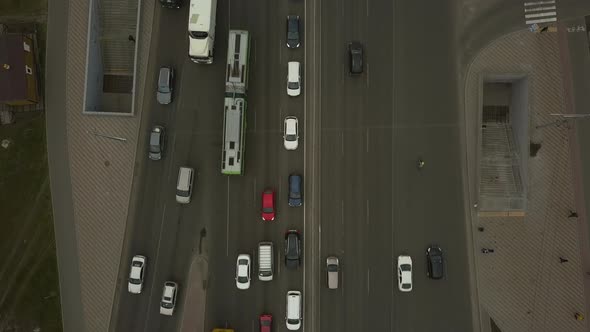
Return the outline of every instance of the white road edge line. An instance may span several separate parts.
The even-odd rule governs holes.
[[[229,234],[230,214],[229,216],[230,210],[230,204],[229,206],[230,199],[230,177],[227,177],[227,183],[226,210],[226,257],[229,257]]]

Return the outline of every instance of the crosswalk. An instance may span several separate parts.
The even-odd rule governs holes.
[[[544,0],[540,1],[525,2],[524,7],[525,21],[527,25],[557,22],[557,15],[556,0]]]

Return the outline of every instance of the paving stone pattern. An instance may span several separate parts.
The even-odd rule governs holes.
[[[588,330],[587,321],[577,321],[574,317],[574,312],[585,312],[584,285],[576,218],[568,218],[569,211],[575,204],[573,177],[569,144],[569,127],[565,125],[536,127],[557,120],[549,113],[566,113],[558,37],[557,33],[537,34],[525,30],[505,35],[482,50],[470,65],[466,82],[465,102],[467,137],[467,144],[472,198],[477,202],[477,179],[477,171],[472,171],[478,164],[476,158],[478,148],[482,92],[481,85],[485,77],[500,76],[527,76],[529,81],[529,137],[536,142],[541,142],[542,146],[535,157],[529,157],[526,150],[521,159],[528,163],[528,196],[526,212],[523,216],[478,216],[475,208],[473,212],[473,240],[480,308],[483,317],[489,315],[503,332],[522,331],[546,332],[565,331],[571,332]],[[482,247],[495,249],[494,253],[483,255],[480,251]],[[569,262],[561,263],[559,257],[567,258]],[[477,227],[485,227],[481,233]]]
[[[116,285],[130,197],[141,116],[145,76],[147,68],[147,57],[140,56],[149,54],[149,43],[154,6],[154,0],[141,1],[141,22],[139,34],[136,39],[139,44],[138,59],[136,110],[135,116],[129,117],[82,115],[85,72],[88,11],[89,1],[69,1],[67,48],[66,92],[68,149],[70,160],[64,161],[70,164],[75,223],[80,261],[80,276],[85,327],[86,331],[108,331]],[[98,136],[94,134],[124,137],[127,141],[118,141]]]

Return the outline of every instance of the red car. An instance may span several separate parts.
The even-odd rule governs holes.
[[[261,314],[259,317],[260,328],[260,332],[271,332],[272,322],[272,315],[268,314]]]
[[[273,221],[275,218],[275,194],[273,190],[269,189],[268,189],[263,192],[262,197],[262,220],[265,221]]]

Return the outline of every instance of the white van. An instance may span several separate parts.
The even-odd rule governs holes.
[[[259,280],[264,281],[269,281],[273,280],[274,257],[273,256],[273,242],[260,242],[258,246],[258,276]]]
[[[339,270],[339,261],[337,257],[328,257],[326,261],[327,270],[327,274],[328,288],[331,289],[336,289],[338,288]]]
[[[300,62],[288,62],[287,93],[290,96],[296,96],[300,95],[301,89]]]
[[[302,317],[301,316],[301,292],[292,290],[287,292],[286,317],[286,325],[288,330],[299,330],[301,326]]]
[[[189,167],[180,167],[179,171],[176,192],[176,201],[182,204],[186,204],[190,203],[192,192],[194,173],[194,169]]]

